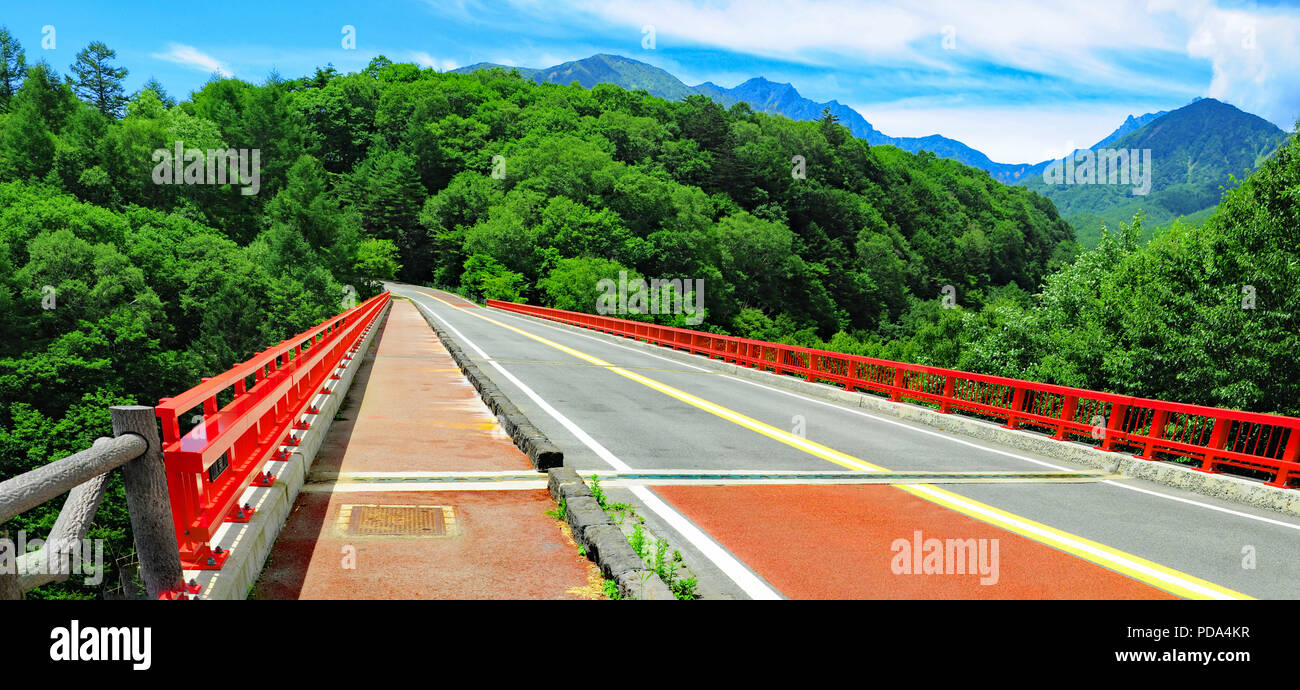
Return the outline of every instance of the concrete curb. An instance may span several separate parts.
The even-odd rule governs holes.
[[[506,395],[463,351],[457,342],[448,334],[423,310],[416,308],[433,330],[465,376],[479,393],[483,401],[497,417],[505,431],[538,471],[543,471],[563,465],[563,452],[539,429],[530,421]]]
[[[647,600],[677,600],[671,590],[632,548],[626,537],[597,502],[585,481],[570,467],[556,467],[548,470],[548,489],[555,502],[565,501],[566,519],[577,542],[585,547],[588,557],[600,567],[604,576],[616,581],[621,596],[628,599]]]
[[[311,428],[297,433],[299,441],[286,460],[269,460],[264,467],[277,478],[270,487],[248,487],[240,498],[240,504],[248,503],[254,507],[254,514],[248,523],[224,523],[216,532],[212,543],[230,552],[230,556],[221,570],[184,570],[183,575],[186,582],[196,581],[201,587],[199,596],[203,599],[240,600],[247,598],[248,590],[256,581],[303,485],[307,472],[314,461],[337,411],[377,334],[383,327],[391,307],[391,300],[382,313],[376,316],[356,353],[346,366],[328,395],[318,393],[312,400],[320,413],[304,415]]]
[[[1300,491],[1267,486],[1260,482],[1228,474],[1200,472],[1188,466],[1168,462],[1143,460],[1124,453],[1105,451],[1074,441],[1058,441],[1032,431],[1005,429],[999,424],[957,414],[945,414],[914,404],[893,402],[867,393],[851,392],[829,385],[751,368],[637,340],[604,334],[598,331],[498,309],[492,310],[563,329],[594,336],[605,335],[615,342],[669,359],[732,375],[789,391],[861,408],[868,411],[976,439],[984,440],[1062,460],[1145,480],[1227,501],[1293,516],[1300,516]]]

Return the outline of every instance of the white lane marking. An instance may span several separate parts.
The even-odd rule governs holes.
[[[775,600],[782,598],[776,591],[766,585],[746,566],[720,546],[717,542],[697,528],[675,510],[660,500],[645,487],[631,487],[630,491],[639,498],[648,509],[673,528],[716,567],[753,599]],[[619,471],[631,471],[630,467],[542,398],[538,394],[495,361],[489,361],[500,373],[517,386],[531,399],[610,466]],[[413,303],[433,316],[482,357],[490,360],[485,352],[433,310],[412,299]]]
[[[524,476],[545,480],[546,474],[527,470],[504,470],[502,471],[377,471],[355,472],[341,472],[331,476],[324,476],[308,477],[312,481],[319,481],[336,478],[342,480],[361,478],[394,478],[417,477],[439,478],[446,477],[454,478],[461,477],[509,477]]]
[[[774,600],[783,599],[780,595],[764,583],[752,572],[737,561],[710,537],[679,513],[665,503],[644,486],[632,486],[627,489],[639,499],[650,510],[658,515],[668,524],[691,543],[716,565],[722,568],[722,564],[733,562],[738,566],[729,570],[724,569],[727,575],[750,596],[755,599]]]
[[[1110,480],[1097,483],[1106,484],[1172,500],[1232,515],[1259,521],[1300,531],[1300,525],[1260,516],[1254,515],[1185,498],[1162,493]]]
[[[547,489],[546,480],[528,480],[504,482],[483,481],[458,483],[438,482],[412,482],[390,483],[356,482],[311,482],[303,485],[301,491],[310,492],[348,493],[353,492],[442,492],[532,490]]]
[[[833,402],[814,398],[736,376],[728,372],[722,372],[725,379],[742,383],[896,426],[966,446],[1061,471],[1074,471],[1073,469],[999,449],[984,446],[940,432],[923,429],[905,422],[869,413]],[[1105,480],[1100,483],[1235,516],[1296,530],[1300,530],[1300,525],[1271,518],[1251,514],[1182,497],[1142,488],[1114,480]],[[688,364],[590,334],[573,331],[548,324],[544,319],[534,317],[526,319],[527,323],[545,325],[550,328],[665,361],[703,371],[711,370]],[[508,314],[518,319],[524,320],[522,316],[505,310],[493,309],[498,313]],[[608,334],[601,334],[611,338]]]

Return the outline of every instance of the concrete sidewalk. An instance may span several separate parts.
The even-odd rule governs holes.
[[[566,527],[546,513],[555,508],[545,489],[530,481],[453,481],[458,477],[487,472],[518,476],[534,472],[527,458],[512,444],[411,302],[397,298],[326,439],[251,596],[262,599],[581,599],[602,598],[600,570],[579,554]],[[447,480],[435,490],[409,490],[401,474],[431,476]]]

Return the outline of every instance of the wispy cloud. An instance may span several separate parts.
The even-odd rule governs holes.
[[[234,76],[224,63],[192,46],[176,43],[168,43],[168,52],[151,54],[152,57],[183,65],[209,73],[217,73],[224,77]]]

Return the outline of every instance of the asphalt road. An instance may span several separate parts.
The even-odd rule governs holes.
[[[673,470],[831,470],[884,468],[900,471],[1088,471],[1060,460],[963,437],[653,355],[602,334],[573,332],[538,319],[475,307],[445,292],[391,283],[393,294],[408,297],[446,326],[467,352],[484,360],[482,368],[565,453],[566,463],[582,471]],[[1081,568],[1099,566],[1152,585],[1152,592],[1224,597],[1293,598],[1300,596],[1300,520],[1143,481],[1126,478],[1082,483],[1001,483],[904,486],[912,495],[1048,545]],[[650,528],[682,550],[707,596],[745,598],[790,597],[772,584],[773,573],[742,561],[721,541],[709,536],[651,487],[611,489],[611,497],[638,505]],[[1076,584],[1060,593],[1067,598],[1111,598],[1105,591],[1089,593]]]

